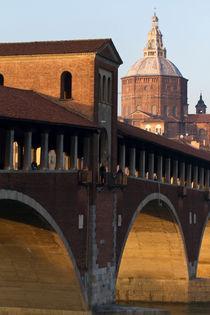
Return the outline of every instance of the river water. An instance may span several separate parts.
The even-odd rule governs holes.
[[[142,307],[156,308],[161,309],[165,309],[170,310],[171,314],[172,315],[208,315],[206,314],[210,315],[210,303],[196,303],[192,304],[172,303],[148,303],[140,302],[137,302],[133,303],[129,303],[129,305],[137,306]]]

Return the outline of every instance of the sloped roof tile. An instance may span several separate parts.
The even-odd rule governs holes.
[[[0,43],[0,56],[24,55],[50,54],[56,54],[79,53],[87,53],[96,52],[107,43],[111,41],[111,39],[89,39],[85,40],[73,40],[53,41],[31,42],[4,43]]]
[[[157,146],[159,146],[172,151],[177,151],[178,153],[182,153],[188,155],[210,162],[210,154],[204,151],[200,150],[198,150],[190,146],[182,144],[178,142],[171,140],[168,139],[164,137],[144,130],[118,121],[118,132],[123,135],[129,137],[138,139],[147,142],[149,142]]]
[[[95,129],[100,127],[87,119],[79,115],[74,113],[66,108],[59,105],[55,103],[33,91],[29,90],[23,90],[19,89],[0,86],[0,117],[3,118],[27,120],[50,123],[84,127]]]

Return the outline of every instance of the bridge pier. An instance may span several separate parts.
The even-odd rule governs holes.
[[[102,247],[105,245],[106,239],[100,239],[96,233],[97,217],[97,212],[101,211],[99,210],[96,205],[91,205],[89,211],[90,211],[89,216],[90,220],[89,222],[90,226],[89,237],[89,244],[90,248],[89,255],[89,267],[88,274],[86,275],[88,282],[88,299],[90,308],[97,305],[112,304],[115,302],[115,283],[116,279],[115,270],[115,263],[112,261],[106,262],[103,267],[99,265],[99,259],[104,259],[99,256],[102,249],[99,249],[99,246]]]

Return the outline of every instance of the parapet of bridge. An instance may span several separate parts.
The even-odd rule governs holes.
[[[208,300],[208,282],[201,286],[196,279],[198,266],[199,277],[210,278],[210,256],[207,251],[209,236],[210,156],[206,153],[117,121],[117,73],[121,60],[111,40],[101,40],[8,44],[0,44],[0,81],[5,86],[0,86],[0,232],[0,307],[35,309],[49,309],[63,311],[88,312],[96,307],[111,304],[118,300],[129,300],[189,302],[200,296],[200,300]]]

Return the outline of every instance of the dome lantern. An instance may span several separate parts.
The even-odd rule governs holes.
[[[163,46],[162,39],[162,35],[159,29],[158,24],[158,17],[156,16],[156,12],[154,12],[154,14],[152,18],[152,27],[148,34],[147,39],[147,43],[146,48],[143,49],[143,56],[146,57],[157,57],[159,56],[167,58],[166,57],[166,50]]]
[[[155,11],[152,20],[152,27],[147,36],[147,44],[143,51],[143,58],[139,59],[129,70],[125,76],[144,76],[161,75],[178,77],[182,77],[182,75],[178,68],[170,61],[166,57],[166,49],[163,45],[161,32],[159,29],[158,22],[159,20]]]

